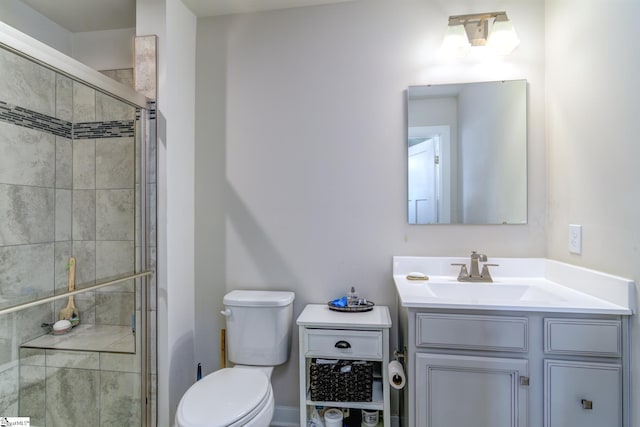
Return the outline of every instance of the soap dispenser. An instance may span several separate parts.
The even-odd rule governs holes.
[[[359,299],[354,286],[351,286],[350,290],[347,294],[347,305],[350,306],[354,306],[358,305],[359,301]]]

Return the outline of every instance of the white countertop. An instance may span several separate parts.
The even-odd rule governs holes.
[[[597,314],[630,315],[635,312],[635,283],[631,280],[580,267],[545,259],[501,258],[489,259],[489,263],[500,264],[496,267],[490,267],[494,283],[478,283],[460,282],[456,280],[459,267],[453,267],[451,263],[469,263],[467,258],[419,257],[394,257],[394,268],[393,277],[402,307],[418,308],[464,309]],[[407,274],[411,272],[422,272],[429,276],[429,281],[407,280]]]
[[[339,312],[329,309],[328,304],[308,304],[297,318],[297,324],[301,326],[341,328],[372,328],[376,329],[383,328],[390,328],[392,323],[388,307],[384,306],[374,306],[373,310],[364,312]]]

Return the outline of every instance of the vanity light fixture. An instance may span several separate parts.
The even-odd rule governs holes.
[[[449,56],[460,58],[466,56],[470,51],[472,46],[484,46],[492,52],[498,55],[506,55],[513,51],[518,45],[519,41],[512,24],[505,12],[484,13],[450,16],[442,47],[444,53]]]

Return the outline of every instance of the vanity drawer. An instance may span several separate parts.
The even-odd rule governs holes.
[[[513,352],[528,352],[528,319],[523,317],[473,315],[459,315],[416,313],[416,346],[421,347],[430,347]]]
[[[308,357],[353,358],[382,359],[383,356],[382,351],[383,347],[382,335],[382,331],[343,330],[330,329],[312,329],[306,328],[304,334],[305,355]]]
[[[552,354],[571,354],[592,356],[621,357],[622,343],[621,322],[617,320],[566,319],[558,318],[544,318],[544,352]]]

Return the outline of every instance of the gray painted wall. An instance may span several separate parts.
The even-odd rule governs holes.
[[[545,256],[545,246],[544,41],[543,0],[506,1],[497,6],[491,1],[474,2],[473,10],[461,2],[370,0],[198,20],[196,124],[196,326],[197,358],[209,372],[219,367],[218,329],[223,327],[221,298],[228,289],[288,289],[296,292],[295,317],[307,303],[321,303],[345,294],[352,284],[363,295],[379,304],[390,305],[395,316],[395,291],[391,276],[392,255],[441,255],[464,256],[476,249],[493,256]],[[530,83],[529,142],[529,224],[522,226],[409,226],[406,222],[406,89],[408,85],[525,78]],[[497,9],[507,10],[523,43],[504,61],[479,61],[443,62],[437,54],[449,15]],[[298,405],[297,330],[290,361],[274,371],[273,381],[277,405]]]

